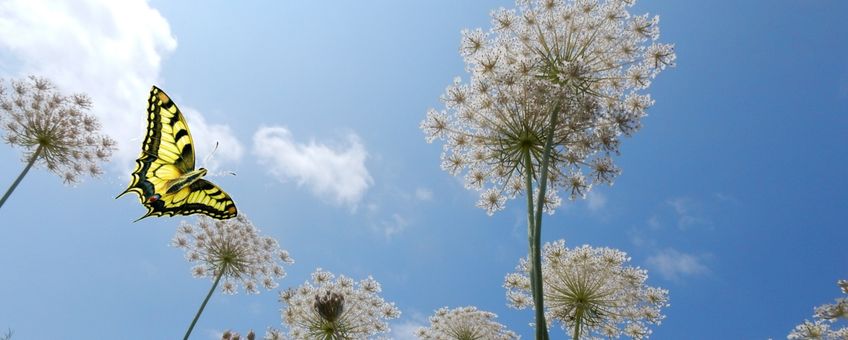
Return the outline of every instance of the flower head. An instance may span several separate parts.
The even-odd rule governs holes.
[[[848,298],[844,297],[839,297],[834,304],[826,304],[816,307],[814,311],[815,322],[806,320],[801,324],[796,326],[787,337],[787,339],[806,339],[841,340],[848,339],[848,307]],[[839,280],[837,284],[844,294],[848,294],[848,280]],[[831,326],[840,327],[837,329],[831,329]]]
[[[492,313],[478,310],[476,307],[468,306],[450,310],[446,307],[437,310],[434,315],[430,317],[430,328],[418,328],[417,335],[419,339],[458,340],[474,340],[479,339],[506,340],[517,339],[519,338],[514,332],[507,330],[505,326],[494,321],[497,316]]]
[[[242,339],[240,334],[239,333],[228,330],[222,333],[221,340],[240,340]],[[251,329],[247,334],[244,339],[249,340],[255,340],[255,334]]]
[[[289,326],[291,339],[363,339],[389,331],[386,320],[398,318],[400,311],[391,303],[385,302],[378,294],[381,290],[379,283],[371,277],[356,283],[351,279],[344,276],[336,277],[331,273],[319,269],[312,276],[312,282],[307,282],[296,289],[289,289],[280,293],[280,301],[286,306],[282,311],[283,322]]]
[[[460,51],[470,75],[467,83],[458,78],[442,94],[443,110],[430,109],[420,126],[429,142],[440,138],[446,142],[442,156],[442,168],[454,175],[465,174],[467,187],[482,192],[478,205],[490,214],[504,207],[503,201],[526,191],[526,187],[512,179],[529,177],[539,184],[547,140],[551,138],[547,191],[567,193],[570,199],[583,198],[594,183],[612,183],[619,171],[610,158],[619,151],[621,137],[630,135],[639,129],[641,119],[653,102],[643,91],[662,70],[674,64],[675,56],[672,45],[655,43],[659,33],[657,17],[631,16],[627,9],[636,1],[622,0],[538,0],[534,1],[518,1],[517,9],[497,9],[492,14],[492,27],[487,33],[480,29],[463,31]],[[549,201],[558,202],[559,198],[550,197]]]
[[[35,156],[37,162],[56,174],[67,183],[76,183],[82,175],[99,176],[102,172],[97,162],[108,161],[115,149],[115,141],[100,132],[100,124],[96,117],[87,113],[91,106],[91,100],[84,94],[76,94],[69,96],[61,95],[49,80],[31,75],[27,80],[11,81],[11,91],[0,86],[0,122],[5,133],[3,139],[8,143],[24,149],[24,158],[28,160]]]
[[[558,322],[572,335],[578,323],[581,338],[603,337],[616,338],[623,334],[635,339],[647,338],[650,333],[647,324],[659,324],[664,317],[660,309],[668,305],[667,290],[646,286],[647,273],[642,269],[626,266],[629,259],[623,251],[607,248],[594,248],[586,245],[571,249],[565,247],[564,240],[556,242],[545,244],[543,251],[542,266],[543,290],[546,303],[546,319]],[[504,284],[510,306],[521,309],[531,305],[530,289],[529,268],[527,261],[522,259],[517,268],[518,272],[507,275]]]
[[[294,263],[286,250],[280,249],[276,240],[271,237],[261,237],[257,228],[242,214],[235,218],[227,220],[214,220],[205,216],[199,217],[196,226],[184,222],[179,227],[177,233],[171,242],[173,246],[184,249],[188,261],[196,264],[191,270],[194,277],[200,278],[205,277],[214,278],[220,273],[223,281],[222,290],[228,294],[233,294],[237,291],[236,282],[240,283],[247,293],[259,293],[258,286],[260,285],[269,290],[277,287],[277,280],[287,275],[281,265]]]

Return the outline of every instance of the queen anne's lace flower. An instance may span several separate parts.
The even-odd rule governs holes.
[[[641,119],[653,102],[648,94],[642,93],[661,70],[674,65],[675,57],[672,45],[656,43],[659,33],[657,17],[631,16],[627,9],[636,1],[626,0],[538,0],[518,2],[517,9],[497,9],[492,14],[492,27],[487,33],[480,29],[462,31],[461,52],[471,79],[464,83],[458,77],[445,91],[441,98],[446,109],[429,111],[420,125],[429,143],[438,138],[446,142],[442,156],[442,168],[454,175],[464,174],[467,187],[482,192],[478,205],[490,214],[504,208],[504,200],[527,192],[521,179],[528,175],[539,186],[546,140],[553,133],[546,192],[565,193],[572,199],[585,196],[594,183],[611,183],[619,172],[610,157],[618,153],[621,136],[628,136],[639,129]],[[556,113],[555,128],[551,129],[552,114]],[[558,203],[560,197],[548,197],[549,202]],[[551,204],[548,212],[553,213],[556,204]]]
[[[289,336],[294,339],[364,339],[390,331],[386,320],[398,318],[401,312],[391,303],[386,302],[378,295],[381,290],[380,284],[371,277],[357,282],[345,276],[335,277],[332,273],[324,271],[319,268],[312,275],[312,282],[307,282],[296,289],[289,289],[280,293],[280,300],[285,306],[282,312],[283,322],[289,326]]]
[[[56,174],[67,183],[77,183],[81,175],[98,176],[103,172],[97,163],[108,161],[115,149],[115,141],[100,132],[100,123],[96,117],[86,113],[91,107],[91,99],[83,93],[65,96],[58,92],[53,84],[47,79],[31,76],[26,81],[11,81],[11,87],[7,89],[0,84],[0,122],[5,133],[3,139],[8,143],[24,149],[24,158],[27,162],[33,161],[37,164],[43,164],[47,169]]]
[[[437,340],[475,340],[479,339],[496,340],[510,340],[519,338],[514,332],[510,331],[503,325],[494,321],[497,316],[492,313],[478,310],[476,307],[468,306],[450,310],[446,307],[437,310],[434,315],[430,317],[430,328],[419,328],[416,334],[420,339]]]
[[[822,305],[815,308],[814,313],[815,322],[806,320],[801,324],[796,326],[787,337],[787,339],[794,340],[844,340],[848,339],[848,311],[848,298],[844,297],[836,298],[836,303]],[[838,285],[844,294],[848,294],[848,280],[839,280]],[[839,329],[832,329],[832,326],[837,326]]]
[[[228,330],[222,333],[221,340],[241,340],[243,339],[239,333]],[[255,334],[251,329],[247,334],[244,339],[247,340],[255,340]]]
[[[278,287],[277,281],[287,274],[281,265],[294,263],[287,251],[279,248],[277,241],[271,237],[261,237],[257,228],[242,214],[235,218],[226,220],[214,220],[205,216],[199,217],[196,226],[183,222],[172,241],[172,245],[185,250],[187,261],[197,264],[190,270],[194,277],[201,278],[206,277],[214,279],[220,272],[223,283],[221,288],[224,293],[235,294],[237,290],[236,283],[240,283],[247,293],[259,293],[258,289],[260,285],[269,290]]]
[[[668,292],[663,289],[646,286],[647,271],[625,265],[630,259],[622,251],[608,248],[594,248],[586,245],[572,249],[566,248],[563,240],[544,245],[542,266],[543,286],[546,319],[559,323],[572,337],[578,324],[580,339],[603,338],[615,338],[625,335],[634,339],[646,339],[651,332],[647,327],[648,323],[659,325],[664,316],[661,312],[662,307],[668,306]],[[506,276],[504,286],[507,290],[507,300],[511,307],[521,309],[531,306],[530,287],[527,262],[523,258],[517,268],[518,272]]]

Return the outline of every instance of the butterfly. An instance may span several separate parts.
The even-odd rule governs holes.
[[[204,214],[216,219],[227,219],[237,216],[237,210],[231,197],[218,186],[202,178],[208,171],[203,168],[195,169],[195,159],[193,143],[186,121],[179,109],[166,93],[153,85],[148,101],[147,132],[128,188],[116,197],[116,199],[129,192],[138,193],[141,203],[149,210],[146,214],[135,221],[151,216]]]

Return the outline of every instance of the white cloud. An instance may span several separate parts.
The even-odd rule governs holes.
[[[678,218],[678,227],[681,229],[685,229],[691,226],[698,225],[706,225],[710,223],[707,220],[697,214],[697,205],[690,199],[681,197],[668,200],[666,203],[674,210]]]
[[[417,340],[416,334],[416,330],[426,325],[413,321],[407,321],[402,323],[391,325],[391,334],[390,338],[398,340]]]
[[[405,230],[409,224],[408,220],[399,214],[396,213],[391,215],[391,219],[381,221],[378,227],[382,230],[386,239],[390,239],[393,236]]]
[[[674,281],[678,281],[686,276],[693,276],[706,274],[710,272],[709,268],[703,264],[703,256],[697,256],[680,252],[671,248],[667,248],[651,256],[647,260],[647,264],[659,273],[663,278]]]
[[[220,124],[210,124],[206,120],[198,111],[192,108],[184,106],[181,108],[189,125],[194,144],[196,156],[196,166],[208,168],[212,174],[223,169],[220,168],[222,163],[234,163],[240,160],[243,154],[244,150],[243,146],[235,136],[228,125]],[[217,151],[212,153],[218,143]]]
[[[592,212],[597,212],[605,208],[607,202],[607,198],[601,193],[597,191],[590,191],[587,196],[587,205],[588,209]]]
[[[421,201],[428,201],[432,200],[433,196],[433,195],[432,191],[426,188],[420,187],[415,190],[415,198]]]
[[[0,2],[0,62],[17,66],[13,69],[3,68],[3,77],[19,77],[29,74],[43,76],[55,82],[63,93],[84,92],[91,96],[93,101],[92,113],[99,117],[103,126],[103,131],[117,140],[119,150],[115,155],[122,171],[131,167],[140,150],[140,139],[144,134],[146,101],[152,84],[157,82],[163,58],[177,49],[177,42],[166,19],[144,0],[110,1],[106,0],[65,1],[46,0],[13,0]],[[192,132],[204,130],[200,114],[195,112],[190,124]],[[213,124],[209,132],[218,132]]]
[[[258,157],[260,163],[268,167],[268,172],[282,182],[293,179],[300,185],[308,186],[314,194],[320,196],[330,196],[336,203],[350,205],[354,210],[368,188],[374,183],[365,164],[368,154],[357,135],[351,133],[347,136],[345,146],[335,148],[312,141],[306,144],[296,142],[287,128],[277,126],[275,127],[261,127],[254,135],[254,152]]]

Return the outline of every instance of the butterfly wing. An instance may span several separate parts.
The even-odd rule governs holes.
[[[182,176],[194,170],[195,158],[191,134],[182,114],[176,105],[165,92],[153,85],[148,101],[148,120],[147,133],[143,142],[141,154],[136,161],[136,166],[129,186],[119,197],[128,192],[135,192],[144,206],[149,210],[143,217],[181,214],[204,213],[216,218],[230,218],[236,215],[234,204],[227,194],[214,185],[202,179],[172,194],[166,194],[171,184]],[[192,204],[188,207],[181,207],[180,204]],[[226,203],[233,205],[231,210]],[[201,208],[196,205],[208,205]],[[191,196],[195,191],[200,193]]]
[[[237,210],[234,202],[229,195],[216,185],[204,179],[198,179],[198,180],[176,192],[172,194],[167,194],[154,201],[147,204],[149,211],[144,217],[151,215],[159,216],[166,215],[170,216],[177,215],[188,215],[198,213],[204,214],[217,219],[228,219],[237,216]]]

